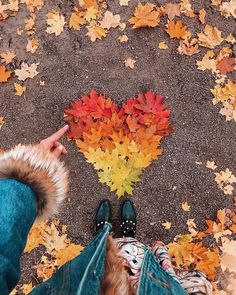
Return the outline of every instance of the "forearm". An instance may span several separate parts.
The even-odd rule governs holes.
[[[68,173],[64,166],[55,155],[42,149],[38,146],[18,146],[0,156],[0,251],[0,295],[9,294],[10,290],[17,284],[20,275],[19,262],[27,240],[28,233],[35,220],[41,220],[46,219],[52,214],[56,212],[59,204],[65,197],[67,191]]]

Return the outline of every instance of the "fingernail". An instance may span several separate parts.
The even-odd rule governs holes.
[[[58,149],[61,151],[65,148],[61,145],[61,147],[60,145]]]

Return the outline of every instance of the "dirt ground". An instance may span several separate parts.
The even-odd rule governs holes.
[[[91,43],[83,29],[79,32],[71,30],[66,27],[61,35],[56,37],[46,33],[45,13],[55,8],[68,18],[73,6],[73,1],[50,0],[38,13],[36,35],[41,44],[35,54],[26,54],[25,49],[26,36],[16,35],[16,30],[23,22],[26,12],[21,11],[17,17],[9,19],[0,26],[0,34],[3,38],[0,51],[12,49],[17,51],[17,66],[23,61],[41,63],[38,67],[40,74],[26,83],[27,89],[25,97],[14,96],[13,84],[7,83],[0,86],[0,111],[6,122],[1,131],[0,144],[5,150],[19,143],[34,143],[49,135],[63,125],[63,110],[74,100],[94,89],[106,94],[121,105],[128,97],[133,97],[141,91],[152,89],[165,97],[165,101],[170,107],[173,133],[161,143],[165,153],[142,173],[142,182],[136,184],[132,199],[137,210],[138,218],[137,238],[143,242],[150,243],[158,239],[169,242],[175,235],[186,232],[186,220],[193,217],[198,226],[203,227],[206,218],[214,218],[218,209],[232,206],[233,202],[232,197],[225,196],[218,188],[214,180],[214,173],[205,167],[206,160],[214,160],[222,170],[229,169],[236,172],[236,146],[235,142],[236,126],[234,121],[226,122],[224,117],[218,114],[220,108],[212,105],[210,90],[214,85],[214,79],[210,72],[197,70],[196,61],[201,59],[206,49],[191,57],[179,55],[177,51],[178,41],[167,38],[163,21],[157,28],[134,30],[127,24],[125,32],[129,38],[128,43],[121,43],[116,39],[120,34],[118,30],[111,30],[105,39]],[[65,160],[70,170],[70,193],[58,216],[63,224],[68,225],[71,238],[84,245],[89,241],[93,233],[94,214],[96,207],[101,199],[107,198],[112,202],[115,228],[118,229],[118,211],[120,200],[105,186],[99,183],[96,171],[76,149],[75,143],[63,140],[68,152]],[[218,27],[226,35],[231,32],[235,24],[233,20],[226,20],[210,8],[210,1],[190,1],[195,9],[205,8],[207,12],[207,22]],[[131,16],[138,1],[132,0],[128,8],[119,6],[118,1],[108,1],[108,9],[121,15],[122,21],[126,22]],[[202,31],[204,26],[200,24],[197,18],[190,20],[184,16],[180,17],[193,32]],[[125,68],[123,62],[128,56],[136,60],[134,69]],[[169,47],[168,50],[159,50],[156,44],[165,40]],[[191,205],[190,213],[182,211],[181,203],[186,201]],[[172,223],[172,227],[168,232],[161,225],[166,219]],[[45,87],[38,86],[40,79],[45,81]],[[158,1],[161,5],[167,1]],[[203,165],[195,164],[202,161]],[[177,189],[173,190],[174,185]]]

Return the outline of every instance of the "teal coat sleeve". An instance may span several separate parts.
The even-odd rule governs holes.
[[[0,179],[0,253],[0,295],[8,295],[18,282],[20,275],[20,257],[25,247],[27,239],[28,233],[36,217],[36,196],[30,187],[14,179]]]

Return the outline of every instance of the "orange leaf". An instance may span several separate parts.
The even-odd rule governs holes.
[[[168,16],[169,20],[173,20],[175,16],[180,16],[180,4],[176,3],[169,3],[165,5],[165,12]]]
[[[9,71],[6,71],[6,70],[5,66],[0,66],[0,83],[8,82],[6,81],[11,77],[11,73],[13,72]]]
[[[236,233],[236,224],[233,224],[230,228],[230,230],[234,233]]]
[[[129,21],[133,26],[133,28],[150,27],[156,27],[158,24],[160,20],[159,15],[159,13],[156,9],[155,11],[156,6],[155,5],[151,3],[147,3],[144,5],[143,6],[140,2],[136,8],[135,7],[134,17],[130,18]]]
[[[186,26],[184,26],[181,20],[178,20],[176,23],[173,19],[171,22],[170,20],[167,26],[166,32],[170,35],[170,38],[174,38],[181,39],[185,35],[187,31],[186,30]]]

